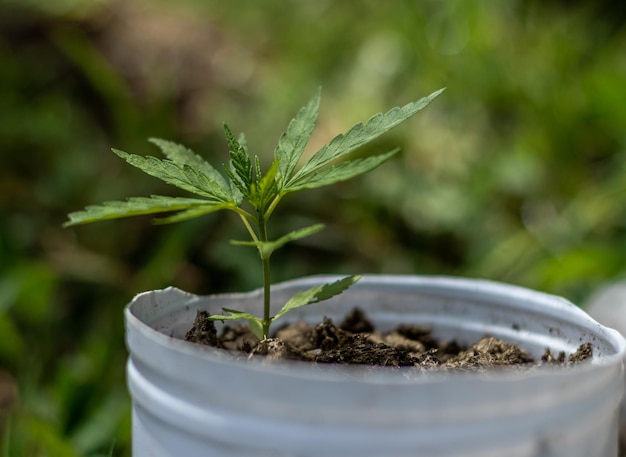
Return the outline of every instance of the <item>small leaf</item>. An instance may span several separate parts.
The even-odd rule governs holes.
[[[277,195],[277,183],[275,178],[279,163],[275,160],[271,165],[266,174],[259,179],[257,177],[257,183],[253,184],[251,191],[251,202],[257,211],[264,213],[271,202]],[[257,176],[261,176],[260,166],[258,166]]]
[[[248,319],[250,329],[253,333],[259,340],[263,340],[264,336],[263,332],[264,332],[263,326],[261,320],[257,318],[253,319]]]
[[[228,209],[232,209],[237,206],[233,203],[224,203],[218,204],[205,205],[188,209],[168,217],[155,219],[154,223],[158,225],[168,224],[180,222],[195,218],[221,210]]]
[[[261,242],[254,241],[234,240],[230,240],[230,244],[238,246],[258,247],[264,243]]]
[[[373,140],[401,123],[425,107],[445,89],[441,89],[426,97],[401,107],[396,107],[383,114],[377,114],[364,123],[356,124],[345,133],[337,136],[313,155],[295,175],[289,179],[283,188],[283,192],[292,192],[292,186],[300,187],[310,179],[313,175],[357,148]]]
[[[292,176],[294,170],[297,165],[312,134],[318,116],[321,94],[321,88],[318,88],[312,99],[300,110],[296,116],[289,124],[286,132],[281,135],[278,145],[275,151],[275,160],[280,163],[277,178],[279,188],[281,189]]]
[[[312,226],[307,227],[293,231],[285,235],[274,241],[269,241],[265,242],[259,241],[245,241],[231,240],[231,244],[242,246],[254,246],[258,248],[262,258],[265,259],[269,258],[274,251],[283,246],[289,242],[309,236],[323,229],[325,225],[321,224],[317,224]]]
[[[311,226],[310,226],[293,231],[287,234],[272,242],[268,243],[272,245],[272,252],[279,248],[283,246],[289,242],[304,238],[312,235],[324,229],[325,226],[322,224],[316,224]]]
[[[260,340],[264,339],[264,330],[263,323],[262,319],[248,313],[243,312],[227,308],[222,308],[223,312],[229,315],[212,315],[206,318],[212,321],[220,321],[245,319],[248,320],[250,330],[253,332],[256,337]]]
[[[223,313],[228,313],[228,315],[212,315],[206,318],[209,320],[225,321],[228,320],[249,319],[260,320],[257,317],[248,313],[232,309],[226,308],[222,308]]]
[[[246,150],[234,136],[227,124],[223,124],[231,158],[230,168],[226,168],[226,171],[233,182],[249,202],[251,199],[251,189],[254,182],[254,173],[250,158]]]
[[[180,165],[168,159],[162,160],[150,156],[144,157],[113,149],[113,152],[130,164],[140,169],[146,173],[185,190],[211,199],[218,202],[226,202],[234,200],[232,195],[217,182],[210,177],[199,171],[192,168],[188,165],[184,164]]]
[[[334,282],[313,287],[307,290],[296,293],[273,318],[273,320],[294,309],[323,301],[341,293],[346,290],[359,280],[362,276],[358,275],[351,275]]]
[[[237,140],[244,153],[248,154],[248,150],[247,141],[245,136],[243,132],[242,131],[239,135],[238,140]]]
[[[212,166],[201,157],[189,149],[181,145],[165,140],[155,138],[151,138],[149,141],[159,147],[165,156],[172,161],[181,165],[187,165],[203,173],[214,181],[224,189],[228,189],[228,184],[222,175]]]
[[[99,205],[92,205],[88,206],[82,211],[74,212],[69,214],[69,221],[64,224],[64,227],[104,220],[120,218],[132,216],[184,210],[192,208],[198,210],[201,208],[205,210],[222,205],[206,200],[187,198],[156,196],[148,197],[132,197],[125,201],[113,201],[105,202]]]
[[[307,188],[315,188],[350,179],[356,176],[366,173],[379,166],[399,151],[399,148],[388,153],[365,158],[361,158],[339,163],[325,168],[318,172],[310,176],[301,183],[297,181],[295,181],[289,191],[295,191]]]

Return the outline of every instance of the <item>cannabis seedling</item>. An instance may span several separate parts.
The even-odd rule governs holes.
[[[262,263],[264,292],[262,318],[232,309],[224,309],[224,315],[212,315],[211,320],[247,319],[253,332],[261,339],[267,339],[272,322],[289,311],[304,306],[322,301],[341,293],[357,281],[361,276],[354,275],[295,294],[276,315],[270,316],[270,258],[274,251],[291,241],[303,238],[321,230],[324,226],[319,224],[293,231],[273,241],[268,238],[267,222],[285,195],[301,190],[320,187],[342,181],[370,171],[397,153],[398,148],[384,154],[361,158],[345,158],[350,152],[378,137],[424,108],[444,90],[442,89],[426,97],[401,107],[396,107],[384,114],[377,114],[364,123],[357,124],[325,145],[298,167],[306,145],[312,133],[318,114],[321,93],[319,89],[308,104],[301,109],[280,138],[274,153],[274,160],[266,172],[262,172],[258,155],[251,159],[243,134],[237,140],[228,126],[224,126],[231,161],[225,168],[226,177],[195,153],[183,146],[159,139],[150,139],[162,151],[166,158],[144,157],[113,149],[114,153],[132,165],[153,176],[203,198],[190,198],[159,196],[132,197],[124,201],[113,201],[87,207],[82,211],[71,213],[66,226],[137,215],[176,212],[172,216],[154,219],[156,223],[174,223],[222,210],[230,210],[238,215],[250,236],[250,241],[232,241],[233,244],[256,247]]]

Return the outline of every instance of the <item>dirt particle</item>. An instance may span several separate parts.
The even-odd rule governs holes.
[[[184,339],[191,342],[213,346],[221,347],[219,343],[216,329],[213,321],[207,320],[210,315],[207,311],[198,311],[191,329],[186,334]]]
[[[374,330],[374,326],[366,316],[364,312],[359,308],[355,307],[351,312],[347,314],[343,321],[340,325],[340,328],[345,331],[356,334],[361,333],[372,333]]]
[[[577,351],[570,355],[567,359],[569,363],[578,363],[591,358],[592,356],[592,348],[591,343],[587,342],[580,345]]]

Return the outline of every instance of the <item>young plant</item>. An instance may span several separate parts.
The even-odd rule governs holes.
[[[237,214],[250,236],[249,241],[232,241],[232,244],[255,247],[262,263],[264,295],[262,318],[232,309],[224,309],[224,315],[212,315],[211,320],[247,319],[253,332],[261,339],[267,339],[272,322],[291,310],[328,299],[344,291],[360,279],[359,275],[351,275],[337,281],[312,288],[295,294],[275,316],[270,315],[270,287],[271,281],[270,258],[275,251],[287,243],[314,234],[324,227],[320,224],[299,229],[271,241],[268,235],[268,221],[284,197],[293,192],[325,186],[363,174],[373,169],[397,153],[398,148],[383,154],[362,158],[346,157],[355,149],[373,140],[410,117],[428,105],[443,89],[419,100],[372,117],[364,123],[357,124],[344,133],[337,136],[298,166],[317,119],[321,93],[319,89],[308,104],[301,109],[280,138],[274,153],[274,160],[263,174],[258,156],[251,157],[244,137],[236,138],[228,126],[223,125],[230,154],[230,163],[225,168],[225,176],[195,153],[181,145],[158,139],[150,139],[167,158],[144,157],[112,149],[119,157],[148,174],[200,197],[190,198],[160,196],[132,197],[124,201],[113,201],[87,207],[82,211],[71,213],[64,226],[68,226],[130,216],[174,212],[171,216],[154,219],[158,224],[178,222],[222,210],[228,210]]]

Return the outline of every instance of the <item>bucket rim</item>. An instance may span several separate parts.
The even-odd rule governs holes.
[[[172,287],[138,293],[124,310],[128,346],[132,356],[133,349],[129,343],[128,336],[131,329],[162,347],[226,367],[232,366],[256,372],[271,372],[278,376],[315,378],[332,382],[354,382],[396,384],[423,382],[439,382],[452,379],[467,382],[492,380],[498,382],[506,380],[511,381],[535,377],[574,376],[596,370],[601,366],[621,365],[626,355],[626,340],[618,331],[598,323],[579,307],[562,297],[511,284],[491,280],[449,276],[367,274],[348,291],[379,288],[418,287],[436,294],[442,292],[458,294],[469,291],[481,293],[495,297],[504,295],[523,296],[522,300],[512,303],[512,307],[519,310],[540,311],[547,316],[561,317],[559,313],[566,312],[573,319],[578,319],[587,324],[587,329],[600,336],[611,345],[614,353],[595,356],[591,361],[565,366],[543,366],[538,369],[518,371],[496,368],[478,372],[446,372],[435,370],[426,372],[409,367],[398,368],[327,364],[314,364],[309,362],[284,360],[268,361],[262,358],[237,357],[226,351],[182,340],[155,329],[140,319],[134,312],[133,307],[140,300],[159,295],[174,296],[188,305],[196,302],[219,298],[226,299],[249,298],[263,293],[261,288],[245,292],[234,292],[204,295],[197,295]],[[280,290],[295,287],[307,288],[323,282],[330,282],[344,277],[337,275],[313,275],[289,280],[272,284],[273,290]]]

